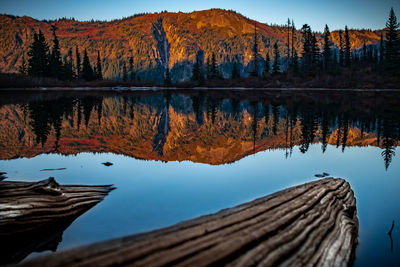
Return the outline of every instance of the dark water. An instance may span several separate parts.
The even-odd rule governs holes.
[[[400,138],[400,92],[318,92],[204,91],[160,91],[113,94],[109,93],[0,93],[0,171],[5,171],[10,180],[35,181],[53,176],[62,184],[113,184],[118,188],[100,203],[75,220],[65,231],[57,250],[159,228],[245,202],[294,185],[317,179],[314,174],[328,172],[331,176],[347,178],[355,192],[360,229],[355,266],[395,266],[400,264],[400,158],[395,154]],[[387,234],[393,219],[395,223],[391,241]],[[44,172],[40,169],[67,168],[62,170]],[[108,161],[114,163],[110,168],[101,164]]]

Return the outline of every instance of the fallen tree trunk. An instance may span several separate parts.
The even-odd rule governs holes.
[[[39,182],[22,182],[4,181],[0,182],[0,250],[2,255],[0,258],[0,264],[5,264],[14,263],[20,261],[32,252],[37,251],[51,250],[55,251],[62,238],[63,231],[77,218],[82,214],[101,201],[114,188],[110,185],[100,186],[85,186],[79,185],[61,186],[52,177]]]
[[[345,266],[351,263],[357,242],[358,230],[358,221],[356,213],[356,201],[349,184],[344,179],[327,178],[291,188],[276,193],[214,214],[201,217],[159,230],[98,243],[35,258],[24,264],[28,266],[106,266],[114,265],[157,266],[175,265],[180,266],[230,265],[241,266],[259,265],[278,266]]]

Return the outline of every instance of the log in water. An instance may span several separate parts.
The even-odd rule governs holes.
[[[113,265],[158,266],[170,265],[185,266],[227,265],[244,266],[256,265],[277,266],[304,266],[308,265],[325,266],[346,266],[351,264],[357,243],[358,231],[358,223],[355,198],[348,182],[339,178],[327,178],[284,190],[262,198],[210,215],[204,216],[162,229],[76,248],[32,259],[23,264],[29,266],[106,266]]]
[[[32,252],[37,251],[51,250],[55,251],[62,238],[63,231],[79,216],[104,199],[105,196],[114,189],[111,185],[99,186],[89,186],[77,185],[61,186],[52,177],[39,182],[26,182],[0,181],[0,252],[1,250],[0,264],[14,263],[23,259]]]

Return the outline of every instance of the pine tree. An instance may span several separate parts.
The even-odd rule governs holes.
[[[168,67],[167,66],[165,73],[164,86],[169,87],[171,86],[171,82],[170,71]]]
[[[215,53],[212,53],[211,62],[211,78],[215,78],[219,77],[218,66],[216,60]]]
[[[56,33],[56,26],[52,25],[53,43],[52,51],[51,51],[49,63],[50,76],[54,78],[59,79],[61,78],[61,72],[62,66],[60,48],[58,39]]]
[[[342,30],[339,30],[338,35],[339,33],[339,64],[340,66],[344,66],[344,51],[343,36],[342,38],[343,33]]]
[[[351,64],[351,47],[349,33],[347,25],[345,26],[344,43],[345,41],[344,53],[344,63],[346,67],[349,67]]]
[[[312,62],[312,70],[311,68],[312,74],[315,74],[320,66],[320,49],[318,45],[318,43],[316,39],[316,35],[314,34],[312,34],[311,43]]]
[[[129,60],[129,69],[130,77],[130,81],[134,81],[135,79],[135,75],[133,65],[133,57],[131,56]]]
[[[303,42],[302,63],[303,67],[302,65],[303,70],[306,74],[310,74],[312,69],[314,56],[313,53],[313,37],[310,26],[308,24],[304,24],[302,28]]]
[[[30,45],[28,53],[29,58],[28,61],[28,66],[27,70],[29,75],[35,77],[43,77],[48,76],[48,53],[49,49],[44,36],[40,29],[38,34],[34,32],[34,42]]]
[[[381,32],[380,39],[380,44],[379,59],[379,63],[382,64],[383,64],[385,51],[384,50],[384,46],[383,35]]]
[[[331,36],[328,25],[325,25],[324,36],[323,54],[324,62],[324,68],[326,72],[330,67],[331,61],[331,47],[332,43],[331,40]]]
[[[293,19],[292,22],[292,56],[291,54],[292,58],[292,63],[294,59],[295,50],[294,46],[295,38],[295,32],[296,30],[295,25]]]
[[[253,49],[253,69],[251,73],[251,75],[257,77],[258,75],[258,48],[257,35],[257,31],[256,22],[254,25],[254,32]]]
[[[102,73],[102,69],[100,56],[99,49],[97,55],[96,71],[96,80],[102,80],[103,78]]]
[[[240,71],[238,67],[238,63],[236,62],[234,62],[233,65],[231,77],[231,79],[235,79],[240,78]]]
[[[76,56],[76,78],[79,79],[81,78],[81,62],[79,50],[78,46],[77,45],[75,50]]]
[[[299,72],[298,57],[297,52],[294,48],[293,50],[293,57],[292,64],[293,72],[294,74],[298,74]]]
[[[267,52],[265,61],[264,76],[265,76],[269,74],[270,72],[270,58],[268,50]]]
[[[72,49],[69,49],[67,54],[64,58],[62,68],[62,75],[61,73],[62,80],[67,81],[71,81],[73,78],[74,77],[73,68]]]
[[[365,62],[367,61],[367,50],[365,41],[364,40],[363,46],[363,50],[362,61]]]
[[[393,8],[391,8],[388,20],[386,23],[387,32],[386,33],[386,39],[385,56],[386,66],[389,71],[393,71],[400,68],[399,66],[400,64],[400,50],[399,52],[400,46],[400,42],[398,33],[399,25],[395,14]]]
[[[280,56],[278,48],[277,41],[274,45],[274,59],[272,73],[274,74],[278,74],[280,71]]]
[[[208,57],[206,63],[206,73],[207,79],[210,79],[211,77],[211,62],[210,57]]]
[[[122,79],[125,83],[128,79],[127,72],[127,69],[125,61],[123,63],[123,70]]]
[[[82,78],[87,81],[91,81],[93,78],[93,70],[90,63],[87,53],[87,51],[85,48],[84,53],[82,65]]]
[[[200,76],[200,64],[198,59],[196,56],[196,60],[194,66],[193,64],[192,75],[191,80],[194,81],[198,81]],[[208,76],[209,78],[209,75]]]

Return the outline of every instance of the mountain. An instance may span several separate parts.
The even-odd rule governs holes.
[[[69,49],[79,46],[81,53],[87,48],[90,60],[94,64],[99,49],[103,60],[103,70],[105,78],[119,78],[122,71],[123,60],[127,63],[130,57],[134,57],[134,68],[143,79],[162,81],[166,65],[171,69],[173,81],[180,81],[191,76],[192,65],[197,55],[202,59],[206,59],[215,53],[220,69],[225,76],[231,73],[232,62],[239,61],[242,75],[250,71],[249,63],[252,59],[252,49],[255,24],[257,28],[259,49],[259,63],[262,67],[267,51],[272,55],[273,44],[278,41],[280,52],[283,57],[287,54],[286,47],[287,29],[283,26],[272,26],[249,19],[240,14],[233,11],[218,9],[211,9],[186,13],[175,13],[167,12],[135,15],[130,17],[111,21],[77,21],[73,19],[61,19],[53,21],[39,21],[29,17],[17,17],[9,15],[0,15],[0,72],[16,72],[21,61],[22,54],[26,52],[31,42],[34,31],[41,29],[50,45],[52,40],[51,25],[56,25],[61,48],[62,55],[66,55]],[[360,49],[364,43],[368,45],[374,45],[378,44],[382,30],[375,31],[367,30],[350,30],[352,49]],[[301,31],[296,31],[295,48],[300,55],[301,49]],[[333,31],[332,35],[334,43],[338,45],[338,33]],[[318,43],[322,41],[321,34],[317,33]]]

